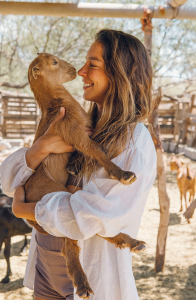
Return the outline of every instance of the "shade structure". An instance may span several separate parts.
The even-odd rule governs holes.
[[[133,4],[124,4],[102,3],[85,3],[79,2],[79,4],[61,3],[54,3],[22,2],[4,1],[0,1],[0,14],[3,15],[41,15],[45,16],[78,17],[95,17],[128,18],[142,18],[146,7],[145,5]],[[196,7],[184,7],[174,8],[170,5],[163,6],[147,6],[153,12],[153,18],[174,19],[172,18],[181,19],[196,19]]]

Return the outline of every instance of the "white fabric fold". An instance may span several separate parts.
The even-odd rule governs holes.
[[[27,149],[29,148],[25,147],[20,149],[13,153],[4,160],[0,167],[1,177],[1,181],[4,193],[11,197],[13,197],[16,187],[21,186],[19,185],[24,185],[28,178],[33,174],[34,170],[33,170],[27,166],[25,157]]]

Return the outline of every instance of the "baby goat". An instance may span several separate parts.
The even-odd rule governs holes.
[[[196,190],[196,179],[194,171],[192,170],[187,166],[183,166],[183,162],[181,161],[179,157],[182,154],[178,154],[178,155],[172,157],[171,161],[170,162],[171,171],[176,170],[177,170],[177,182],[180,192],[181,206],[180,211],[183,211],[183,207],[182,202],[184,196],[186,209],[188,205],[186,195],[188,191],[190,193],[189,202],[191,202],[194,198],[194,197]]]
[[[91,121],[86,113],[80,105],[69,93],[62,84],[68,81],[73,80],[76,76],[76,71],[74,67],[66,62],[50,54],[42,53],[30,64],[28,75],[29,82],[37,102],[41,110],[42,115],[35,138],[35,141],[45,133],[51,123],[59,113],[60,107],[65,107],[65,116],[55,125],[56,133],[62,137],[67,143],[73,145],[75,149],[87,156],[91,157],[99,162],[105,169],[111,178],[117,179],[124,184],[129,184],[136,180],[135,173],[124,171],[114,164],[101,149],[100,145],[89,138],[85,131],[85,126],[91,126]],[[68,178],[68,174],[66,167],[71,153],[65,153],[63,154],[50,154],[36,170],[34,174],[30,177],[25,186],[27,202],[38,202],[45,194],[60,191],[67,191],[65,186]],[[74,285],[77,289],[76,293],[82,298],[88,299],[93,292],[89,284],[86,276],[80,264],[79,257],[79,249],[77,241],[64,237],[64,246],[62,252],[66,259],[67,268]],[[108,241],[116,245],[116,247],[122,248],[129,247],[130,251],[138,252],[145,249],[145,243],[134,239],[125,234],[121,233],[113,238],[104,238]],[[30,224],[43,234],[48,234],[35,222],[29,221]]]

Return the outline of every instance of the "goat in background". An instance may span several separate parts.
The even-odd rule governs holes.
[[[171,171],[176,170],[177,170],[177,182],[179,189],[180,193],[181,205],[180,212],[183,211],[183,206],[182,201],[184,196],[186,210],[188,206],[186,195],[188,191],[190,194],[189,199],[189,203],[193,201],[196,190],[196,181],[195,172],[188,167],[190,166],[184,166],[184,165],[183,161],[178,157],[184,153],[179,153],[181,154],[174,155],[171,160],[170,163]]]
[[[11,239],[11,237],[18,235],[25,235],[25,239],[24,244],[20,252],[22,252],[25,247],[27,244],[27,239],[26,234],[31,234],[32,228],[25,220],[18,218],[16,218],[12,212],[12,206],[13,198],[7,196],[3,194],[0,194],[0,252],[1,250],[3,242],[5,246],[4,251],[4,257],[6,261],[7,266],[6,275],[0,282],[3,283],[8,283],[10,280],[10,275],[12,274],[11,270],[10,261]]]

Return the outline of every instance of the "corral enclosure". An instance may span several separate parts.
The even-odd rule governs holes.
[[[159,106],[159,123],[162,140],[186,145],[189,147],[196,147],[196,103],[195,94],[187,95],[182,98],[167,96],[164,95]],[[18,95],[12,93],[2,91],[0,95],[1,106],[0,113],[1,119],[0,128],[2,137],[6,139],[12,139],[23,138],[29,135],[35,134],[40,118],[40,111],[33,96],[18,93]],[[86,109],[88,109],[88,103],[79,96],[76,96],[76,100]]]
[[[0,130],[1,128],[2,137],[7,139],[16,138],[22,138],[30,134],[34,134],[36,130],[38,123],[38,110],[37,105],[34,98],[30,96],[26,95],[27,96],[21,95],[12,95],[6,94],[8,95],[1,95],[1,125]]]
[[[196,147],[195,141],[196,135],[196,105],[195,94],[191,95],[181,98],[169,97],[163,97],[161,102],[159,106],[159,123],[162,140],[168,140],[181,143],[191,147]]]

